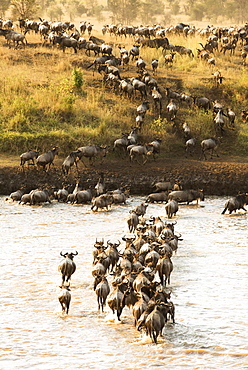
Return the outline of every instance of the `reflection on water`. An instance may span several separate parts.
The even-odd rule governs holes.
[[[173,257],[174,269],[171,276],[172,299],[176,308],[176,325],[168,323],[164,330],[164,337],[159,339],[157,346],[151,343],[150,338],[143,337],[134,327],[131,312],[125,307],[121,324],[117,322],[107,306],[105,313],[98,313],[91,272],[93,244],[98,237],[117,242],[127,231],[126,220],[129,210],[142,201],[142,197],[129,198],[127,206],[114,206],[110,212],[91,212],[90,206],[59,204],[32,207],[6,202],[3,196],[0,200],[1,252],[0,269],[1,273],[0,360],[0,369],[115,369],[180,368],[199,369],[248,368],[248,300],[247,283],[248,271],[247,248],[247,214],[221,215],[225,199],[212,197],[205,200],[201,205],[180,206],[176,219],[175,231],[182,234],[183,241],[179,241],[179,249]],[[72,277],[71,288],[72,299],[69,315],[63,315],[57,298],[61,277],[57,269],[61,259],[60,251],[69,249],[77,250],[79,254],[75,258],[77,269]],[[149,204],[146,215],[165,216],[164,205]]]

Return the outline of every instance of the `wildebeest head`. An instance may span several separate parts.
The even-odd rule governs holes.
[[[68,258],[72,260],[73,260],[74,256],[78,255],[78,254],[77,250],[75,253],[71,252],[70,253],[66,252],[64,255],[61,250],[60,255],[64,257],[64,258]]]

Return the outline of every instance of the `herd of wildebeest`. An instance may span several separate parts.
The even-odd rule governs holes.
[[[94,243],[93,254],[92,276],[94,280],[93,285],[97,298],[98,310],[104,312],[105,303],[120,322],[124,307],[128,307],[133,314],[135,327],[150,336],[152,342],[157,343],[158,337],[162,332],[168,320],[175,322],[175,306],[170,299],[171,295],[170,277],[173,270],[173,255],[177,252],[179,241],[183,239],[181,234],[177,235],[174,230],[175,226],[180,219],[177,215],[180,203],[188,204],[194,202],[204,201],[204,194],[202,190],[181,190],[179,184],[166,181],[154,183],[154,193],[149,194],[144,201],[129,211],[126,221],[126,227],[129,231],[122,238],[124,245],[119,241],[117,243],[109,240],[105,244],[104,239],[98,240]],[[108,211],[113,203],[125,207],[129,193],[128,189],[118,189],[107,192],[103,173],[95,187],[97,195],[93,198],[90,190],[81,190],[77,182],[74,191],[69,195],[65,188],[55,191],[52,202],[47,191],[37,189],[31,192],[30,199],[31,206],[45,202],[53,203],[59,201],[75,203],[91,203],[91,211],[101,210]],[[62,312],[69,313],[71,298],[70,282],[72,274],[76,271],[76,265],[73,259],[79,253],[68,251],[64,253],[60,253],[64,258],[58,268],[62,276],[61,290],[58,298],[62,308]],[[240,209],[247,211],[244,207],[248,200],[248,194],[239,194],[226,201],[222,215],[228,210],[230,215]],[[166,216],[146,217],[147,209],[151,203],[165,203],[165,210]],[[22,191],[18,190],[10,195],[9,199],[23,203]]]
[[[150,336],[152,342],[157,343],[158,337],[162,332],[168,320],[175,324],[175,304],[171,301],[170,278],[173,268],[172,256],[177,252],[179,241],[183,239],[181,234],[177,235],[174,229],[177,221],[166,221],[160,216],[146,218],[146,213],[149,203],[143,202],[130,211],[127,219],[127,223],[130,234],[122,236],[122,241],[126,244],[122,245],[120,241],[116,242],[109,240],[105,244],[104,239],[98,240],[94,243],[92,273],[94,290],[96,294],[99,312],[104,310],[106,303],[120,322],[124,307],[128,307],[133,314],[134,324],[138,331],[143,331]],[[185,202],[189,204],[193,199],[204,200],[203,193],[197,193],[190,191],[173,190],[170,182],[160,182],[155,184],[155,190],[165,191],[171,189],[169,193],[169,200],[165,207],[168,219],[177,214],[178,208],[178,202]],[[59,270],[62,275],[62,289],[59,299],[62,306],[62,310],[68,313],[71,299],[70,286],[71,275],[75,272],[76,265],[73,259],[77,253],[66,252],[68,253],[62,254],[65,258],[59,266]],[[227,202],[222,214],[228,209],[230,213],[238,207],[244,209],[244,203],[248,201],[248,195],[239,195]],[[152,199],[148,197],[147,201]]]
[[[38,22],[21,19],[19,25],[23,33],[16,32],[13,28],[13,23],[0,23],[0,35],[4,36],[9,46],[14,45],[15,48],[26,46],[26,33],[33,31],[40,34],[44,44],[58,45],[65,52],[66,48],[73,48],[75,53],[84,49],[87,56],[94,52],[95,60],[88,68],[94,67],[103,77],[104,84],[119,93],[123,94],[132,99],[138,91],[142,102],[137,108],[136,126],[115,140],[113,148],[121,156],[129,155],[130,162],[146,163],[150,155],[155,159],[160,152],[161,139],[157,138],[144,145],[139,144],[138,139],[152,97],[154,109],[160,116],[162,109],[162,98],[161,90],[155,78],[158,66],[158,60],[152,60],[152,73],[148,72],[145,61],[140,57],[140,48],[162,48],[165,65],[173,64],[175,53],[194,57],[193,51],[183,46],[171,45],[168,38],[172,34],[182,35],[182,39],[193,36],[197,33],[206,38],[205,46],[201,42],[201,49],[197,49],[198,57],[212,67],[216,65],[213,55],[217,51],[224,54],[229,51],[232,56],[236,49],[242,48],[241,58],[245,67],[248,48],[248,26],[224,28],[209,26],[204,29],[197,29],[181,23],[173,27],[165,28],[159,25],[150,27],[128,27],[113,25],[103,26],[102,31],[103,36],[107,33],[114,37],[133,37],[134,45],[129,51],[120,45],[120,53],[118,57],[113,55],[113,46],[106,44],[104,40],[91,36],[93,26],[88,22],[80,23],[79,30],[69,22],[48,22],[42,19]],[[146,332],[154,343],[162,332],[168,320],[175,322],[175,307],[170,298],[170,276],[173,270],[172,259],[177,250],[181,235],[176,235],[174,228],[178,221],[171,221],[177,214],[180,203],[189,203],[195,201],[204,201],[203,190],[181,189],[179,184],[162,181],[154,184],[154,192],[148,195],[144,201],[129,212],[127,219],[127,225],[130,235],[121,237],[125,245],[109,241],[97,240],[94,244],[92,273],[99,311],[103,312],[106,302],[119,321],[124,307],[130,307],[137,330]],[[71,194],[65,187],[56,191],[52,195],[47,189],[34,189],[27,194],[22,188],[10,194],[9,198],[22,204],[36,205],[45,203],[64,202],[75,204],[91,204],[91,211],[109,210],[113,204],[125,205],[129,194],[128,189],[118,189],[108,192],[103,173],[94,189],[82,189],[78,182]],[[219,143],[218,134],[223,134],[227,118],[231,128],[235,127],[235,113],[230,109],[226,109],[217,101],[213,103],[206,97],[195,97],[166,88],[168,121],[174,122],[177,114],[179,102],[207,110],[213,110],[216,135],[201,142],[202,155],[206,160],[206,152],[211,150],[211,156]],[[58,298],[64,312],[68,314],[71,300],[70,285],[71,277],[77,267],[73,259],[78,253],[68,252],[60,254],[64,257],[58,269],[62,276],[61,292]],[[84,159],[88,158],[91,165],[97,157],[104,158],[109,151],[109,146],[88,145],[77,149],[67,156],[62,165],[62,174],[67,177],[73,165],[77,168],[79,159],[85,164]],[[28,162],[48,172],[59,149],[55,147],[42,155],[35,149],[22,154],[20,163],[24,171]],[[240,209],[244,210],[248,200],[248,194],[239,194],[226,201],[222,215],[228,210],[229,214]],[[165,202],[166,221],[161,217],[145,217],[147,207],[154,202]],[[196,143],[188,124],[184,122],[182,129],[185,140],[187,153],[192,153]],[[127,79],[121,78],[120,65],[124,69],[128,67],[130,61],[134,61],[138,71],[138,77]],[[224,77],[217,71],[214,75],[216,86],[222,83]],[[242,110],[242,118],[244,122],[248,121],[248,111]],[[84,36],[86,31],[90,37],[88,42]]]
[[[152,107],[157,117],[163,116],[170,122],[175,123],[178,112],[183,105],[191,109],[194,107],[213,112],[213,126],[215,134],[211,137],[204,139],[200,144],[202,153],[201,157],[206,159],[206,153],[211,150],[211,158],[217,149],[222,135],[227,128],[235,129],[235,120],[238,115],[244,122],[248,122],[248,111],[242,107],[239,112],[234,112],[232,108],[217,100],[213,101],[209,98],[204,96],[194,96],[184,91],[178,92],[168,87],[162,89],[155,77],[159,66],[159,59],[153,59],[149,70],[147,63],[141,56],[142,50],[150,48],[161,50],[165,65],[173,65],[175,55],[197,58],[210,66],[210,73],[216,86],[220,86],[225,78],[219,70],[215,70],[216,61],[229,52],[231,57],[239,52],[241,63],[245,66],[248,49],[248,23],[241,26],[222,27],[208,26],[204,28],[198,28],[182,23],[173,26],[165,27],[160,25],[148,26],[127,26],[111,24],[103,26],[101,30],[103,39],[92,35],[94,27],[90,22],[83,21],[77,26],[71,22],[50,22],[41,18],[37,21],[20,18],[17,25],[10,20],[0,21],[0,35],[4,36],[9,46],[15,48],[29,46],[26,37],[32,32],[40,36],[42,46],[57,47],[64,51],[71,49],[76,53],[80,51],[85,51],[85,55],[90,56],[92,52],[96,59],[86,67],[93,68],[93,74],[96,69],[103,78],[104,85],[115,92],[131,99],[140,97],[143,103],[137,109],[135,133],[141,132],[146,111]],[[145,144],[130,139],[129,133],[123,133],[121,138],[115,146],[119,151],[120,147],[127,149],[131,160],[138,160],[143,157],[143,164],[152,152],[157,153],[153,145]],[[185,148],[187,155],[194,153],[197,141],[195,135],[191,131],[189,123],[178,123],[185,139]],[[196,36],[201,37],[200,47],[194,51],[183,45],[172,45],[168,39],[174,35],[180,35],[183,43],[189,38]],[[70,153],[62,169],[67,173],[72,163],[76,163],[77,155],[83,156],[82,151]],[[131,62],[137,67],[137,76],[121,77],[122,72],[128,69]],[[92,146],[87,150],[96,151],[101,155],[105,154],[104,147]],[[127,50],[123,45],[127,37],[133,41],[133,46]],[[113,39],[108,44],[103,38],[107,35]],[[166,108],[162,107],[166,101]],[[135,144],[136,148],[129,146]],[[86,39],[88,33],[89,39]]]

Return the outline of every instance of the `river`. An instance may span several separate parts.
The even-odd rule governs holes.
[[[144,197],[129,197],[127,205],[115,206],[109,211],[92,212],[89,205],[72,205],[55,202],[51,205],[31,206],[6,201],[4,197],[0,197],[1,254],[0,267],[1,278],[0,355],[0,369],[66,370],[71,369],[175,369],[248,369],[248,300],[247,215],[243,211],[233,215],[221,215],[226,198],[208,197],[198,205],[181,205],[176,217],[175,234],[183,234],[177,253],[173,255],[174,270],[171,275],[171,297],[176,309],[175,324],[167,323],[157,345],[135,329],[131,312],[127,307],[123,310],[121,323],[117,322],[107,305],[104,313],[99,313],[91,275],[93,246],[96,238],[118,242],[127,231],[126,219],[130,209],[143,201]],[[78,250],[78,254],[74,259],[78,268],[71,279],[71,291],[72,297],[69,315],[63,314],[57,297],[62,278],[57,268],[61,260],[60,251]],[[164,204],[149,204],[146,216],[165,216]]]

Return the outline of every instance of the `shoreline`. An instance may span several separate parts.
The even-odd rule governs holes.
[[[75,167],[70,174],[66,176],[62,176],[61,165],[55,164],[47,173],[31,165],[24,173],[19,166],[0,166],[0,195],[8,195],[12,192],[22,188],[27,192],[37,188],[46,188],[52,191],[60,189],[64,186],[71,192],[72,192],[78,179],[79,184],[83,189],[94,188],[99,178],[101,172],[104,176],[107,190],[111,191],[120,188],[130,188],[130,195],[147,195],[154,192],[153,183],[160,181],[169,181],[180,184],[183,189],[202,189],[205,195],[228,196],[232,196],[239,193],[248,192],[248,162],[199,161],[180,158],[178,159],[158,160],[154,162],[150,162],[144,166],[136,164],[132,165],[127,161],[115,160],[107,161],[102,164],[96,163],[94,167],[85,167],[80,164],[78,174]]]

